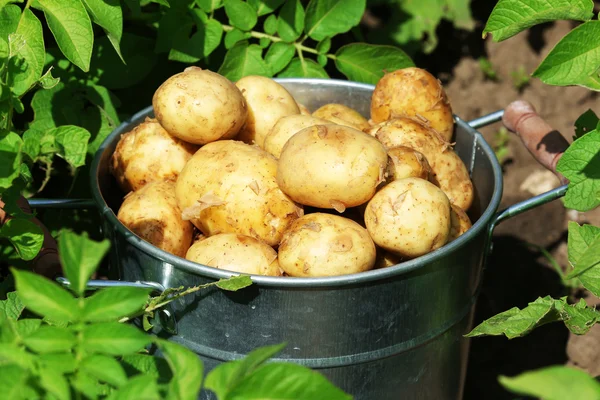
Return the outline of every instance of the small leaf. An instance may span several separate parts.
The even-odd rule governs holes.
[[[277,8],[283,4],[284,0],[248,0],[248,3],[252,5],[252,6],[257,12],[258,16],[262,16],[274,12]]]
[[[304,58],[300,59],[296,57],[288,65],[278,76],[281,77],[302,77],[325,78],[329,77],[324,69],[318,64],[313,60]]]
[[[208,13],[212,12],[217,9],[223,6],[222,1],[223,0],[195,0],[195,2],[199,5],[202,10]]]
[[[121,363],[129,376],[140,374],[145,374],[157,379],[160,378],[166,381],[170,381],[173,375],[167,362],[165,359],[143,354],[133,354],[129,355],[126,355],[121,358]]]
[[[144,375],[138,375],[129,380],[109,397],[110,400],[127,400],[134,399],[155,400],[159,400],[161,399],[155,379],[150,376]]]
[[[5,222],[3,226],[0,229],[0,237],[5,237],[12,243],[21,258],[28,261],[34,259],[38,254],[43,244],[44,237],[43,232],[40,227],[28,219],[20,218],[14,218]]]
[[[58,243],[59,247],[59,252],[64,272],[71,284],[71,288],[76,294],[80,295],[84,292],[87,281],[92,274],[96,269],[109,249],[110,245],[108,240],[97,242],[90,239],[85,235],[80,235],[67,231],[63,231],[60,236]]]
[[[22,44],[15,49],[15,44],[13,39],[9,37],[9,42],[10,52],[13,57],[10,62],[8,67],[9,85],[15,95],[20,96],[27,92],[41,76],[44,67],[45,51],[43,36],[42,24],[31,10],[25,10],[15,33],[18,38],[22,40]],[[26,65],[20,65],[24,60]]]
[[[76,344],[76,338],[70,329],[51,326],[43,326],[24,339],[25,346],[38,353],[50,353],[65,352],[71,349]]]
[[[277,29],[277,25],[278,21],[276,15],[272,14],[265,19],[265,20],[263,24],[263,28],[266,34],[270,35],[274,35],[276,33]]]
[[[590,132],[573,142],[558,161],[556,170],[569,180],[569,186],[564,201],[565,206],[579,211],[588,211],[600,205],[600,179],[596,177],[600,176],[600,157],[597,157],[600,151],[600,131],[596,130]]]
[[[257,24],[257,14],[255,9],[249,4],[241,0],[225,0],[224,3],[225,11],[231,25],[243,31],[249,31]]]
[[[245,76],[252,75],[270,76],[270,70],[262,58],[262,49],[256,45],[250,45],[245,41],[237,43],[228,51],[222,64],[218,71],[218,73],[235,82]]]
[[[50,89],[56,86],[60,81],[60,79],[58,78],[53,77],[51,73],[52,67],[50,67],[47,71],[39,80],[39,82],[43,89]]]
[[[88,374],[80,369],[79,369],[73,378],[71,378],[71,384],[75,389],[86,397],[92,400],[98,399],[102,392],[102,388],[98,380]]]
[[[143,308],[147,301],[150,290],[141,288],[129,287],[110,287],[112,288],[101,289],[85,300],[82,319],[89,322],[106,321],[116,321],[123,317],[131,316],[143,310]]]
[[[324,55],[323,54],[319,54],[317,57],[317,63],[323,67],[325,67],[326,66],[328,62],[328,58]]]
[[[115,322],[109,322],[107,323],[99,323],[86,326],[83,330],[83,334],[82,345],[87,351],[117,356],[118,355],[132,354],[140,350],[151,341],[150,337],[132,326]]]
[[[114,358],[107,356],[95,354],[87,357],[81,362],[81,369],[102,382],[105,382],[115,387],[119,387],[123,385],[127,382],[127,377],[123,368]]]
[[[75,356],[71,353],[52,353],[48,354],[42,354],[38,357],[39,363],[40,363],[47,368],[62,373],[71,373],[75,371],[77,367]]]
[[[0,321],[4,318],[10,319],[16,321],[19,317],[25,307],[18,296],[17,292],[8,292],[6,300],[0,300]]]
[[[328,37],[318,43],[316,49],[319,54],[324,54],[328,53],[331,48],[331,39],[332,38]]]
[[[571,332],[577,335],[582,335],[587,333],[591,328],[594,325],[600,320],[600,312],[599,312],[593,308],[588,307],[584,300],[581,298],[579,303],[571,306],[564,301],[559,300],[555,301],[555,307],[559,313],[560,317]]]
[[[600,121],[597,115],[590,109],[589,109],[579,117],[575,122],[575,135],[572,140],[576,140],[585,134],[596,129]]]
[[[74,64],[80,68],[85,72],[89,71],[90,62],[93,46],[93,32],[91,22],[84,6],[80,0],[35,0],[33,6],[43,11],[45,15],[48,26],[64,55]]]
[[[311,0],[306,8],[305,27],[308,36],[313,39],[318,41],[343,33],[347,32],[353,27],[358,25],[364,13],[366,6],[366,0]]]
[[[119,57],[124,61],[120,48],[120,43],[123,31],[123,18],[120,0],[82,0],[93,22],[103,28],[108,38]]]
[[[245,40],[250,38],[251,34],[248,32],[244,32],[236,28],[235,28],[230,31],[226,33],[224,40],[225,48],[230,49],[237,43]]]
[[[12,364],[28,369],[33,367],[33,354],[26,352],[24,348],[15,344],[7,344],[5,343],[0,346],[0,366]]]
[[[288,42],[292,42],[299,38],[304,29],[304,22],[305,14],[304,9],[300,0],[286,0],[279,14],[278,20],[277,31],[282,40]]]
[[[178,344],[164,340],[160,340],[157,344],[163,352],[170,367],[173,374],[173,378],[170,383],[170,391],[175,393],[177,399],[184,400],[196,400],[201,387],[203,374],[203,364],[196,354],[184,347]]]
[[[21,151],[23,143],[19,135],[13,132],[8,132],[2,133],[0,130],[0,190],[9,188],[14,180],[19,176],[19,167],[21,163]]]
[[[15,365],[6,365],[4,366],[0,366],[0,392],[5,399],[20,399],[23,391],[23,386],[25,385],[29,375],[29,372]]]
[[[234,291],[250,286],[252,283],[251,277],[247,275],[241,275],[232,277],[220,279],[217,283],[217,287],[223,290]]]
[[[335,56],[335,62],[336,66],[349,80],[368,83],[375,84],[383,77],[386,71],[391,72],[395,70],[415,66],[410,57],[399,48],[391,46],[379,45],[373,45],[362,43],[355,43],[340,47]]]
[[[55,397],[60,400],[71,400],[71,395],[69,385],[67,381],[63,375],[59,372],[52,369],[45,368],[41,368],[39,372],[40,382],[41,386],[45,389]]]
[[[91,134],[84,128],[72,125],[62,125],[50,131],[49,134],[54,136],[59,149],[59,152],[69,164],[76,168],[85,165],[85,159],[87,152],[87,147]]]
[[[61,321],[76,321],[79,316],[79,308],[77,303],[70,293],[57,284],[39,275],[26,271],[17,270],[13,268],[11,270],[15,279],[15,283],[18,294],[26,308],[42,316]]]
[[[513,377],[500,376],[499,381],[505,388],[517,394],[529,396],[546,400],[583,399],[596,400],[600,399],[600,384],[592,377],[585,372],[571,367],[563,366],[551,366],[532,371],[528,371],[517,376]]]
[[[499,0],[489,17],[483,32],[483,38],[490,32],[493,36],[494,41],[498,42],[509,38],[524,30],[541,23],[557,20],[573,20],[584,21],[593,18],[593,1],[589,0]]]
[[[269,67],[273,75],[276,74],[282,70],[287,66],[294,56],[296,51],[294,46],[291,44],[283,42],[276,42],[271,45],[267,51],[265,58],[265,62]]]

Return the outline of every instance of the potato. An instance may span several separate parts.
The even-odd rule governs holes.
[[[265,243],[249,236],[230,233],[222,233],[207,238],[192,245],[187,252],[186,258],[191,261],[215,268],[247,274],[275,276],[281,276],[282,272],[279,266],[276,251]]]
[[[280,118],[290,115],[300,114],[300,110],[296,102],[290,93],[281,85],[272,79],[261,76],[246,76],[237,81],[236,85],[242,93],[248,106],[248,117],[245,124],[236,138],[248,144],[255,144],[264,149],[264,142],[265,138],[272,128]]]
[[[348,126],[362,131],[370,128],[368,120],[355,110],[342,104],[331,103],[322,106],[312,113],[313,116],[327,120],[339,125]]]
[[[279,189],[276,180],[277,162],[273,156],[257,147],[232,140],[224,140],[206,144],[190,159],[178,177],[176,187],[176,197],[185,219],[190,219],[196,227],[209,237],[219,233],[236,233],[250,236],[261,240],[272,246],[276,246],[280,241],[283,233],[293,221],[304,211]]]
[[[373,269],[377,269],[386,268],[402,263],[403,261],[402,257],[390,252],[378,248],[376,261]]]
[[[308,115],[296,114],[298,115],[291,115],[280,118],[266,137],[264,143],[264,149],[271,154],[278,158],[284,145],[294,134],[307,127],[322,124],[330,124],[330,122],[326,120]]]
[[[399,146],[405,146],[413,149],[423,154],[429,162],[433,175],[432,180],[438,183],[440,188],[445,192],[451,202],[464,210],[468,210],[472,203],[474,194],[471,180],[465,165],[451,147],[433,131],[413,119],[401,117],[379,124],[369,132],[388,148]]]
[[[190,143],[199,144],[205,144],[216,140],[234,138],[244,124],[247,117],[246,103],[241,93],[234,84],[224,77],[216,73],[196,67],[188,67],[181,73],[176,74],[167,79],[155,92],[152,101],[156,117],[160,124],[172,135]]]
[[[175,179],[188,161],[199,147],[185,142],[168,134],[155,119],[147,118],[143,122],[130,131],[122,135],[112,156],[109,166],[110,172],[116,179],[122,190],[126,192],[138,190],[149,182],[167,179]]]
[[[345,275],[369,270],[373,267],[376,256],[375,246],[367,231],[355,222],[340,216],[323,213],[314,213],[305,215],[295,221],[284,235],[278,252],[280,266],[288,275],[298,277],[311,277]]]
[[[305,115],[310,116],[311,114],[310,110],[307,107],[300,103],[296,102],[297,105],[300,111],[301,116],[302,115]]]
[[[440,81],[424,69],[410,67],[387,73],[378,81],[373,93],[371,103],[371,119],[377,123],[404,116],[417,118],[422,122],[440,133],[444,140],[450,142],[453,136],[454,122],[451,106]]]
[[[376,193],[374,197],[369,201],[365,211],[365,221],[367,229],[373,240],[378,246],[402,257],[413,258],[423,255],[441,247],[447,243],[451,228],[450,203],[443,191],[430,182],[419,178],[406,178],[391,182]]]
[[[431,168],[428,161],[422,153],[405,146],[399,146],[388,149],[388,156],[389,158],[387,170],[387,176],[386,180],[389,181],[411,177],[415,177],[427,180],[430,180],[431,174]]]
[[[453,204],[451,206],[451,228],[448,242],[452,241],[456,239],[470,229],[472,225],[470,219],[466,213],[459,207]]]
[[[309,127],[302,130],[290,138],[281,152],[277,174],[277,181],[281,190],[298,203],[315,207],[334,209],[342,213],[346,208],[357,206],[366,202],[373,196],[379,183],[383,181],[384,172],[387,164],[387,154],[383,145],[370,135],[346,126],[329,124]]]
[[[118,211],[117,217],[129,230],[142,239],[165,251],[180,257],[184,257],[192,242],[193,234],[193,225],[188,221],[183,220],[175,198],[175,181],[154,181],[147,184],[136,192],[132,192],[126,197]]]

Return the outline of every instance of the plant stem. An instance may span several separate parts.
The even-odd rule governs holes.
[[[261,32],[255,31],[250,31],[248,32],[251,36],[251,37],[259,39],[266,38],[272,41],[273,42],[278,42],[282,41],[282,39],[278,37]],[[231,31],[236,28],[232,27],[234,26],[227,25],[223,24],[225,25],[222,25],[224,31],[227,32]]]

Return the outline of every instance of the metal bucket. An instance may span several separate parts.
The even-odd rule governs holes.
[[[170,338],[199,354],[208,372],[220,363],[240,358],[257,347],[284,342],[288,344],[276,360],[295,362],[317,370],[356,399],[461,399],[468,356],[468,340],[462,336],[470,330],[490,236],[495,224],[501,220],[562,196],[566,188],[562,187],[512,207],[497,215],[502,192],[502,173],[494,153],[476,128],[500,119],[501,111],[468,124],[456,116],[455,149],[469,170],[476,190],[476,198],[469,213],[474,223],[472,228],[458,239],[429,254],[392,267],[344,276],[321,278],[301,278],[252,276],[254,285],[235,293],[212,289],[172,302],[170,311],[176,322],[176,334]],[[119,127],[102,144],[92,164],[91,181],[94,202],[103,217],[103,231],[112,243],[110,255],[111,266],[117,269],[122,284],[150,285],[157,288],[199,285],[233,275],[229,272],[197,264],[167,253],[138,238],[117,220],[116,213],[123,197],[108,169],[109,161],[121,134],[130,130],[152,112],[150,106]],[[345,81],[309,79],[278,79],[298,100],[312,110],[326,103],[343,103],[368,116],[373,86]],[[203,392],[200,398],[209,399],[211,394]],[[110,282],[90,283],[105,285],[120,284]],[[32,205],[44,206],[43,200]]]

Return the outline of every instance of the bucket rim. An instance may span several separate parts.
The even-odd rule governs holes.
[[[279,277],[256,275],[250,275],[253,284],[265,287],[296,288],[316,288],[346,286],[387,279],[412,272],[438,261],[464,246],[479,235],[485,235],[501,201],[503,186],[503,177],[501,167],[491,147],[480,132],[456,115],[453,115],[456,124],[470,132],[473,137],[473,148],[478,144],[492,164],[494,181],[494,190],[489,203],[481,215],[468,231],[455,240],[429,253],[393,266],[340,276],[303,278],[304,277]],[[99,183],[99,167],[105,151],[112,145],[116,138],[127,131],[127,127],[136,121],[141,121],[153,111],[153,106],[148,106],[120,124],[104,140],[94,155],[90,171],[90,183],[93,200],[102,216],[107,222],[124,236],[126,241],[137,249],[176,268],[192,274],[216,280],[241,275],[237,272],[222,270],[193,262],[166,252],[140,238],[134,234],[118,220],[116,215],[103,198]],[[312,85],[320,85],[352,87],[374,91],[375,85],[337,79],[293,78],[274,78],[278,83],[300,83]],[[467,165],[471,174],[473,168]]]

